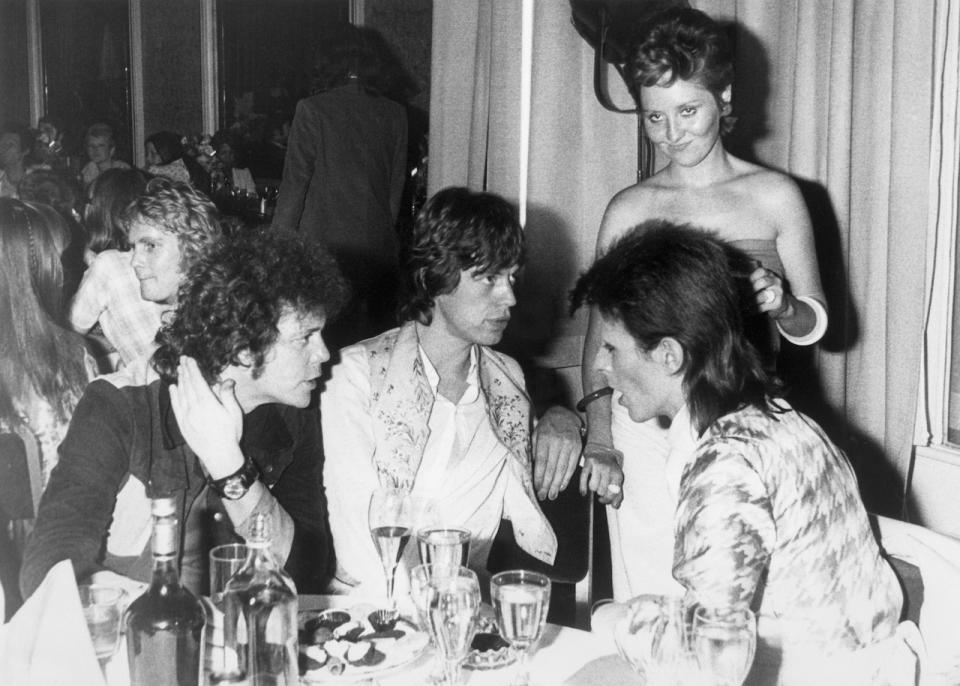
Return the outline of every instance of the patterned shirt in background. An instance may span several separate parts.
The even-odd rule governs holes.
[[[171,307],[144,300],[140,294],[140,285],[131,263],[132,253],[113,250],[105,250],[99,254],[84,274],[77,293],[72,302],[68,318],[71,326],[76,330],[86,334],[98,321],[106,338],[119,354],[121,364],[125,365],[152,352],[155,346],[154,338],[162,322],[162,314]]]
[[[890,565],[882,558],[858,491],[856,478],[845,456],[812,420],[795,411],[783,400],[775,401],[785,412],[768,415],[751,406],[720,418],[707,429],[683,472],[675,524],[676,540],[674,574],[692,598],[706,605],[726,607],[738,602],[749,602],[757,613],[760,637],[781,644],[785,658],[792,645],[806,650],[815,643],[826,653],[853,651],[891,636],[899,621],[903,595]],[[764,637],[764,627],[775,627],[778,635]]]

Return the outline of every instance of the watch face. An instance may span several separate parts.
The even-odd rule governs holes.
[[[242,497],[248,489],[243,483],[243,479],[239,476],[232,476],[227,479],[222,488],[223,496],[228,499],[236,500]]]

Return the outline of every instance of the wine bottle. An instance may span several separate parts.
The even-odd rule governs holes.
[[[198,599],[180,584],[177,565],[178,521],[175,515],[175,498],[159,498],[152,501],[153,528],[152,551],[154,564],[151,584],[147,591],[130,604],[126,619],[126,638],[131,686],[194,686],[199,683],[201,662],[201,636],[205,618],[202,605]]]
[[[250,534],[246,540],[248,555],[246,562],[227,583],[223,596],[224,618],[224,646],[236,646],[239,677],[251,686],[297,686],[299,682],[297,659],[297,617],[298,605],[295,584],[278,564],[270,551],[269,521],[264,514],[258,513],[253,516]]]

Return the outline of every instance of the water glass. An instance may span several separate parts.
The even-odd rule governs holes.
[[[427,626],[436,643],[437,653],[443,662],[443,686],[459,686],[462,682],[462,664],[468,653],[476,630],[477,617],[481,602],[479,582],[475,573],[466,567],[422,565],[414,569],[432,568],[425,572],[429,579],[418,603],[426,608]],[[421,579],[425,575],[422,570],[418,575]]]
[[[514,686],[527,686],[529,682],[529,658],[532,648],[541,636],[549,609],[551,586],[550,579],[542,574],[525,570],[512,570],[495,574],[491,580],[491,594],[501,634],[518,654],[518,666]]]
[[[614,639],[619,653],[643,679],[644,683],[659,686],[692,686],[703,683],[689,649],[688,632],[688,608],[680,597],[667,595],[643,594],[629,601],[626,611],[614,625]]]
[[[210,595],[216,599],[222,594],[227,582],[243,565],[246,560],[248,552],[247,546],[242,543],[230,543],[217,546],[211,549],[209,555]]]
[[[82,610],[101,669],[105,669],[106,665],[115,653],[119,645],[121,621],[124,607],[125,593],[121,588],[95,584],[79,585],[78,588]]]
[[[691,636],[693,649],[699,668],[711,678],[711,683],[721,686],[741,686],[752,666],[756,645],[756,623],[754,615],[747,607],[717,609],[698,606],[694,613]]]
[[[466,566],[468,561],[470,548],[471,532],[465,528],[443,527],[431,527],[422,529],[418,533],[418,545],[421,564],[428,564],[432,563],[456,566]]]
[[[213,547],[209,553],[210,596],[202,598],[206,620],[203,632],[204,654],[204,684],[210,685],[224,683],[224,675],[236,674],[239,670],[240,645],[225,646],[223,592],[227,583],[246,561],[248,550],[246,545],[241,543],[231,543]]]

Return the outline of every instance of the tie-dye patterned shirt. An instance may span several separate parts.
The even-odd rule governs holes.
[[[779,642],[785,647],[794,642],[820,642],[828,652],[854,650],[890,636],[898,624],[903,596],[892,569],[881,556],[858,492],[856,478],[844,454],[829,440],[817,424],[778,399],[777,405],[787,411],[767,415],[752,406],[723,416],[707,429],[683,470],[675,526],[674,575],[695,601],[720,608],[747,601],[756,610],[761,637],[766,626],[778,625]]]

